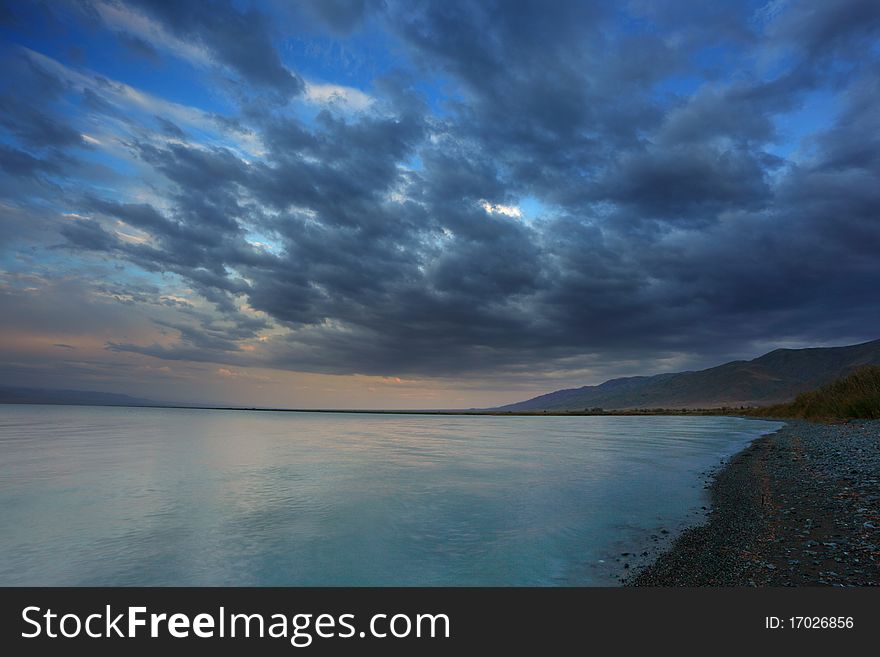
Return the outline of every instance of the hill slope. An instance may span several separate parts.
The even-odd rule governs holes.
[[[21,404],[52,404],[75,405],[142,406],[156,405],[158,403],[151,400],[132,397],[124,394],[81,390],[28,388],[20,387],[0,386],[0,403]]]
[[[734,361],[706,370],[614,379],[598,385],[558,391],[495,409],[507,411],[581,410],[599,407],[606,409],[649,408],[699,408],[703,407],[768,405],[790,401],[799,394],[826,384],[864,365],[880,365],[880,339],[871,342],[843,347],[796,349],[778,349],[749,361]]]

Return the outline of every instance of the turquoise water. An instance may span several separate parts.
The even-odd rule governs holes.
[[[681,529],[706,502],[700,474],[779,423],[719,417],[493,417],[292,413],[0,405],[0,585],[613,585],[620,573],[619,553],[648,548],[651,534]]]

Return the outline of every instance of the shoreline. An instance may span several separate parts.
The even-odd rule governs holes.
[[[631,586],[880,586],[880,420],[850,422],[842,424],[818,424],[788,419],[785,427],[757,439],[718,469],[710,485],[710,509],[705,523],[685,530],[654,562],[633,574],[624,583]]]
[[[354,409],[255,407],[160,404],[107,404],[70,402],[12,401],[0,400],[0,406],[48,406],[143,409],[236,411],[253,412],[348,414],[458,416],[517,417],[594,417],[607,416],[611,417],[624,416],[721,416],[738,417],[743,408],[720,407],[714,408],[660,408],[605,410],[563,411],[510,411],[470,409]]]

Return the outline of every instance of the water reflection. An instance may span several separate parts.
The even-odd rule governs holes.
[[[658,526],[677,527],[704,502],[699,473],[779,425],[762,421],[712,417],[472,417],[360,415],[75,407],[1,406],[0,411],[0,585],[533,585],[614,583],[612,570],[597,566],[622,545],[636,544]]]

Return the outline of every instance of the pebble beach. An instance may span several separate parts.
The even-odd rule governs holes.
[[[790,421],[780,430],[756,440],[719,470],[710,486],[712,505],[706,523],[684,531],[667,552],[647,567],[633,574],[625,584],[636,586],[880,586],[880,420],[828,424]]]

